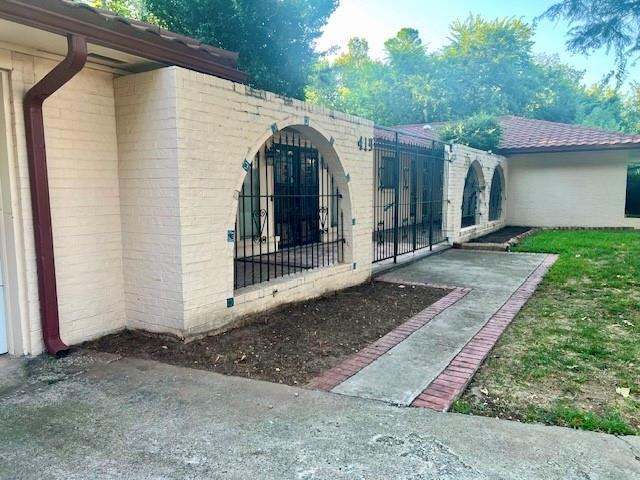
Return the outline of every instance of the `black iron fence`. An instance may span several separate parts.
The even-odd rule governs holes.
[[[444,170],[446,144],[433,140],[385,128],[376,127],[374,146],[374,176],[373,207],[374,225],[373,240],[374,250],[373,257],[375,262],[393,258],[395,262],[397,256],[433,246],[446,240],[444,221]]]
[[[307,270],[342,262],[344,257],[344,221],[341,202],[342,195],[328,166],[317,149],[297,132],[284,130],[273,137],[256,156],[251,164],[245,163],[247,174],[239,196],[238,214],[236,223],[234,285],[237,289]]]

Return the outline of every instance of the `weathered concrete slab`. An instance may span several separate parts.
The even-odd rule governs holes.
[[[391,350],[355,375],[333,389],[334,393],[379,400],[399,405],[408,405],[429,385],[491,317],[522,284],[544,259],[546,255],[449,250],[439,255],[432,256],[382,276],[407,281],[470,287],[472,291]]]
[[[640,465],[628,443],[613,436],[476,417],[437,413],[425,409],[399,408],[384,403],[230,377],[134,359],[97,360],[88,365],[87,374],[74,370],[68,375],[59,367],[60,381],[25,391],[19,388],[0,396],[0,479],[248,479],[447,479],[640,479]],[[11,375],[14,370],[0,366],[0,376]]]

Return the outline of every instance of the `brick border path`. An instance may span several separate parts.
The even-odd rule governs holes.
[[[451,292],[411,318],[373,343],[347,358],[337,365],[327,370],[307,384],[305,388],[327,391],[331,390],[363,369],[400,343],[435,317],[467,295],[472,289],[459,287],[448,287],[440,285],[401,281],[394,278],[381,280],[396,283],[401,283],[407,285],[414,285],[429,286],[437,288],[452,288]]]
[[[548,255],[543,261],[498,311],[494,314],[480,331],[470,340],[450,363],[428,387],[412,402],[412,406],[442,411],[447,411],[453,403],[465,389],[504,331],[534,292],[548,270],[557,261],[558,255]]]

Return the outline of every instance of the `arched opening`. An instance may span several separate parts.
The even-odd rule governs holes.
[[[492,177],[489,204],[489,221],[497,221],[502,217],[503,209],[504,176],[501,166],[497,166]]]
[[[478,210],[480,195],[482,188],[481,170],[475,161],[469,168],[465,181],[463,193],[462,208],[462,214],[461,227],[463,228],[472,226],[478,224]]]
[[[303,130],[290,127],[273,134],[257,152],[252,162],[245,162],[244,168],[247,172],[238,197],[234,259],[234,287],[237,289],[320,267],[330,266],[345,261],[345,236],[344,213],[345,201],[331,162],[311,139],[314,135],[306,135]],[[334,151],[326,153],[335,155]]]

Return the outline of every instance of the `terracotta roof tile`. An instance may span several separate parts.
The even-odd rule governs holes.
[[[498,120],[503,130],[503,135],[499,147],[500,152],[508,153],[563,150],[577,150],[595,148],[640,148],[640,135],[634,135],[585,126],[546,121],[513,116],[500,116]],[[430,123],[427,129],[424,124],[403,125],[396,127],[400,130],[429,139],[438,139],[438,131],[446,123],[442,122]]]

